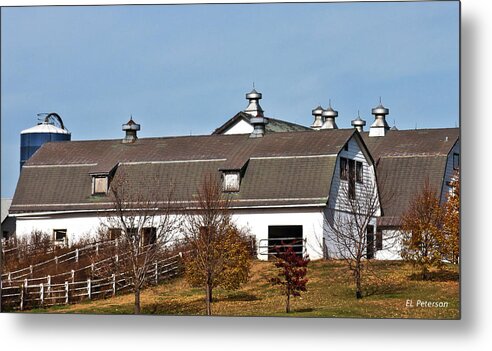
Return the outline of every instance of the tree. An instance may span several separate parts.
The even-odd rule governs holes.
[[[192,286],[201,286],[205,291],[206,311],[208,316],[212,314],[213,289],[219,286],[229,289],[236,289],[249,278],[250,256],[248,244],[243,234],[232,222],[230,210],[230,199],[224,195],[217,179],[212,175],[207,175],[197,191],[197,207],[190,211],[185,220],[185,242],[191,251],[185,257],[185,270],[187,279]]]
[[[278,268],[278,273],[276,277],[270,279],[270,283],[273,285],[279,285],[282,293],[286,298],[286,303],[285,307],[286,313],[290,313],[290,301],[291,297],[297,297],[301,295],[301,292],[307,291],[307,286],[308,278],[306,278],[307,272],[307,266],[310,261],[308,257],[303,257],[295,252],[291,246],[286,247],[288,248],[277,249],[277,253],[275,256],[275,267]]]
[[[422,280],[428,279],[428,271],[431,266],[440,266],[444,257],[446,245],[443,229],[444,212],[436,191],[431,188],[428,182],[425,183],[422,189],[411,201],[408,209],[402,217],[402,229],[403,233],[402,242],[402,257],[420,268]]]
[[[447,201],[444,206],[443,228],[446,245],[446,257],[451,263],[459,263],[460,249],[460,188],[459,171],[456,171],[451,182],[450,183],[451,189],[447,196]]]
[[[391,192],[384,186],[385,182],[380,179],[376,184],[375,178],[366,177],[364,178],[356,174],[357,166],[349,166],[350,159],[348,160],[346,173],[342,174],[335,208],[330,208],[325,211],[324,222],[324,235],[326,239],[323,245],[323,252],[327,252],[328,256],[343,260],[353,275],[356,289],[355,294],[356,298],[362,298],[363,294],[362,282],[364,270],[375,252],[374,227],[377,217],[381,212],[381,198],[387,205],[391,202],[393,197]],[[386,248],[396,244],[396,233],[385,237]],[[380,240],[382,241],[382,234]]]
[[[147,281],[147,273],[151,265],[159,256],[164,254],[166,246],[170,242],[180,226],[181,220],[176,207],[172,200],[172,182],[162,186],[160,179],[156,178],[150,180],[143,177],[131,177],[122,169],[119,169],[113,178],[110,185],[109,195],[112,205],[112,209],[102,224],[111,232],[119,231],[121,245],[118,250],[125,252],[126,261],[122,260],[121,264],[127,262],[126,266],[130,276],[129,282],[134,294],[134,313],[139,314],[141,309],[140,294]],[[159,189],[168,189],[163,192]]]

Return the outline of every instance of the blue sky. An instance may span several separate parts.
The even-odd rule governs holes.
[[[306,125],[312,122],[311,109],[320,104],[326,108],[329,98],[339,114],[337,122],[340,128],[348,128],[358,112],[369,124],[374,120],[369,110],[378,104],[379,96],[390,111],[388,122],[400,129],[454,127],[459,124],[459,3],[453,1],[392,3],[349,3],[222,5],[176,5],[1,8],[1,197],[12,197],[19,174],[20,131],[35,125],[38,112],[56,112],[61,115],[74,140],[121,138],[121,126],[132,115],[141,126],[140,137],[200,134],[208,134],[247,105],[244,95],[254,86],[264,95],[261,104],[267,115]]]

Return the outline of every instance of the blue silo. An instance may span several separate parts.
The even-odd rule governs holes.
[[[46,142],[61,141],[67,141],[71,140],[71,133],[66,129],[60,116],[56,113],[48,113],[44,119],[44,121],[33,127],[22,131],[21,136],[20,163],[21,170],[25,162]]]

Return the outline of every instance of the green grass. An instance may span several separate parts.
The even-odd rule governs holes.
[[[363,285],[365,294],[364,298],[357,300],[355,296],[354,284],[349,271],[341,262],[327,261],[314,261],[310,263],[308,271],[308,291],[298,298],[291,300],[291,314],[284,313],[285,298],[279,294],[279,290],[268,283],[268,278],[274,275],[274,267],[271,262],[253,262],[250,281],[237,291],[214,290],[213,314],[227,316],[272,316],[317,317],[388,318],[459,319],[459,276],[457,266],[449,265],[441,271],[434,271],[431,281],[420,281],[414,277],[415,273],[410,265],[400,262],[380,261],[375,263],[373,269],[377,279],[367,274]],[[170,282],[149,288],[142,292],[142,313],[147,314],[178,315],[205,315],[204,292],[200,289],[190,287],[184,278],[179,278]],[[34,310],[29,312],[57,313],[133,314],[133,295],[127,294],[110,299],[86,302],[74,305]],[[447,302],[448,306],[444,308],[416,306],[417,300],[426,301]],[[412,300],[414,307],[406,307],[407,300]]]

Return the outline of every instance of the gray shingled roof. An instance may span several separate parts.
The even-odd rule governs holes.
[[[409,203],[423,187],[426,182],[440,195],[445,175],[447,157],[459,137],[459,128],[447,128],[445,129],[398,130],[387,131],[385,137],[369,137],[367,132],[361,133],[364,141],[377,165],[377,174],[382,200],[384,216],[378,221],[379,225],[398,226],[401,215],[407,210]]]
[[[306,204],[323,206],[327,201],[337,153],[355,132],[351,129],[333,131],[278,133],[267,134],[262,138],[251,139],[248,135],[217,135],[138,139],[134,144],[124,144],[119,140],[74,141],[46,143],[30,158],[22,170],[11,208],[12,213],[26,212],[91,209],[102,209],[110,207],[107,196],[91,196],[91,173],[110,172],[117,164],[116,172],[125,172],[132,179],[144,181],[149,190],[167,194],[166,186],[176,189],[173,195],[176,201],[193,201],[196,191],[206,174],[211,173],[220,176],[219,169],[243,169],[244,175],[239,192],[232,195],[235,206],[269,206]],[[156,176],[159,181],[159,187],[154,189]],[[327,157],[308,157],[322,155]],[[140,186],[137,182],[132,186]]]
[[[269,123],[266,125],[265,130],[267,132],[282,132],[305,131],[312,131],[311,128],[294,123],[270,117],[266,117]],[[212,134],[221,134],[238,121],[242,119],[250,123],[250,119],[254,116],[244,112],[239,112],[221,126],[216,129]]]

